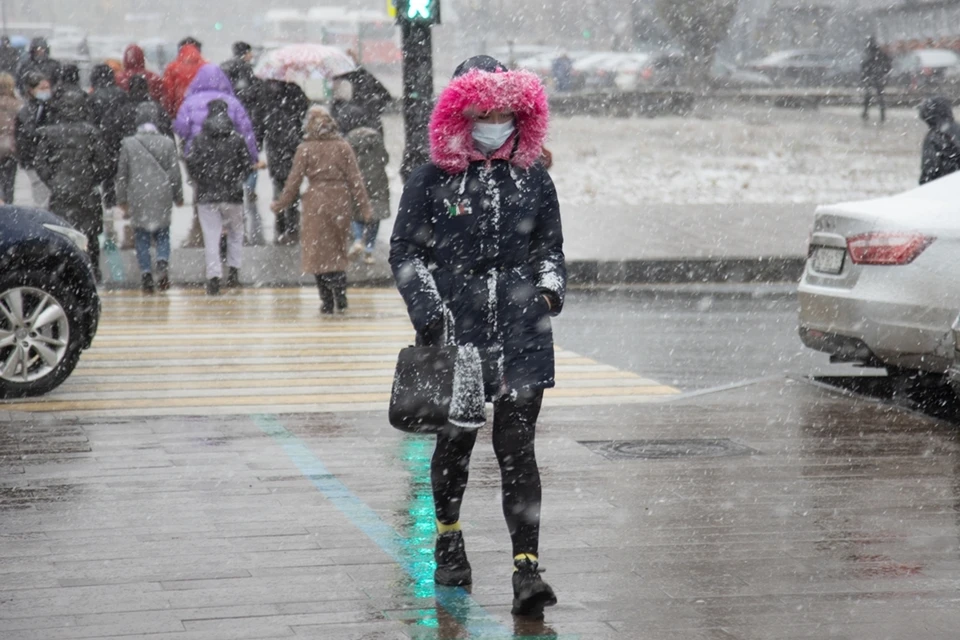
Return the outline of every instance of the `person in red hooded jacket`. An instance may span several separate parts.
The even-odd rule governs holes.
[[[129,91],[130,78],[136,75],[141,75],[147,78],[149,94],[154,101],[161,102],[163,97],[163,86],[161,77],[155,73],[146,69],[144,52],[142,48],[134,43],[126,47],[123,57],[123,69],[116,74],[116,84],[125,91]]]
[[[166,67],[162,80],[162,98],[161,103],[172,119],[176,117],[187,90],[197,73],[208,62],[201,56],[201,43],[189,37],[180,42],[177,58]]]

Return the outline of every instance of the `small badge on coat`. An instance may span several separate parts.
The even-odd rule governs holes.
[[[446,206],[449,217],[458,217],[472,215],[472,210],[469,201],[462,201],[454,203],[445,200],[444,203]]]

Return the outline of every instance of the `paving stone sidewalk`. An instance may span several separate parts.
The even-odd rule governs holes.
[[[98,638],[167,640],[469,638],[641,639],[954,638],[958,623],[958,447],[953,426],[799,381],[778,379],[713,394],[680,396],[672,402],[624,407],[551,407],[548,395],[537,441],[545,488],[541,558],[561,601],[540,624],[511,619],[508,539],[498,501],[499,475],[486,432],[477,448],[464,507],[464,527],[476,583],[471,590],[434,588],[431,562],[434,528],[428,473],[432,440],[395,433],[380,413],[185,418],[69,420],[9,413],[0,416],[0,631],[3,640]],[[616,448],[608,441],[645,440]]]

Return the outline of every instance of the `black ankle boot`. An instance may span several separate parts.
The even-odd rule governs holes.
[[[208,279],[206,286],[206,293],[211,296],[215,296],[220,294],[220,278],[215,278]]]
[[[466,555],[462,532],[456,531],[438,535],[435,550],[436,569],[435,574],[435,581],[436,585],[453,586],[464,586],[472,583],[472,570]]]
[[[512,578],[514,594],[512,609],[514,615],[538,618],[542,617],[544,607],[556,605],[557,599],[553,590],[540,576],[541,571],[536,561],[525,559],[515,561],[515,571]]]
[[[154,282],[151,272],[147,272],[142,274],[142,292],[145,294],[151,294],[155,293],[155,289]]]
[[[159,291],[165,291],[169,290],[170,286],[168,271],[168,265],[167,261],[159,260],[156,264],[156,268],[158,276],[157,287]]]
[[[238,268],[234,267],[228,267],[228,275],[225,284],[226,288],[240,288],[241,284],[240,283],[239,272]]]

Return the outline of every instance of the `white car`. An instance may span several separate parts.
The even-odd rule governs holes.
[[[954,343],[950,330],[960,308],[960,173],[954,173],[904,193],[879,199],[821,206],[816,211],[805,270],[799,288],[799,333],[806,346],[832,354],[834,360],[941,374],[946,372],[953,357]]]

